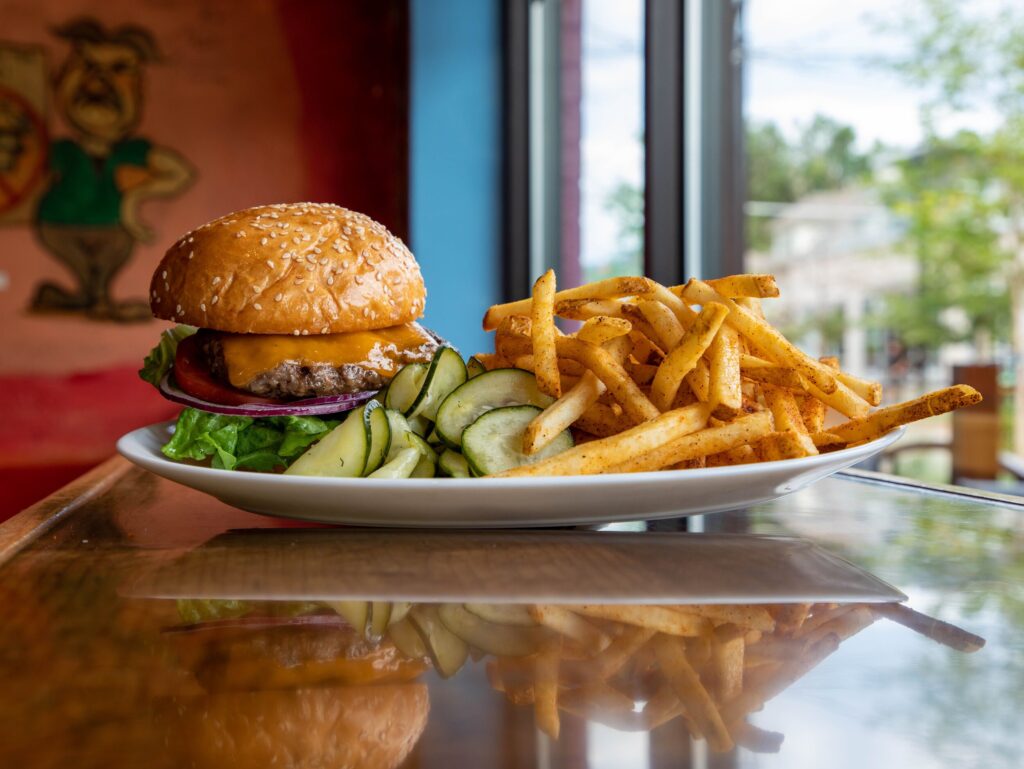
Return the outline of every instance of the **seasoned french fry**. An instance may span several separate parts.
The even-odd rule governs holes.
[[[742,445],[723,452],[710,455],[706,458],[706,467],[729,466],[753,463],[758,462],[758,457],[750,445]]]
[[[783,366],[771,365],[764,367],[741,369],[743,377],[759,383],[795,390],[804,391],[808,386],[805,380],[794,370]]]
[[[717,701],[723,703],[732,700],[742,691],[745,647],[744,630],[732,624],[725,624],[717,627],[712,635],[711,662],[715,684],[715,694]]]
[[[810,603],[797,603],[793,604],[779,604],[769,608],[776,622],[776,628],[780,633],[789,634],[799,629],[807,618],[811,607]]]
[[[724,296],[732,298],[748,297],[753,298],[777,298],[780,294],[774,275],[766,274],[739,274],[706,281],[709,285]]]
[[[872,607],[875,613],[905,626],[937,642],[961,652],[972,653],[981,649],[986,643],[985,639],[953,625],[920,613],[902,604],[878,604]]]
[[[640,311],[652,328],[656,336],[656,340],[661,348],[668,353],[674,350],[682,338],[685,330],[674,313],[664,304],[658,301],[650,300],[641,300],[636,304]]]
[[[681,325],[686,329],[695,320],[697,313],[688,306],[680,297],[675,294],[668,288],[656,282],[654,290],[650,293],[640,298],[649,299],[660,302],[672,311]]]
[[[559,356],[578,361],[593,372],[622,406],[628,415],[637,422],[654,419],[661,413],[633,381],[623,367],[602,347],[569,337],[564,337],[557,340],[556,345]]]
[[[848,443],[870,441],[901,425],[976,404],[982,400],[981,394],[972,387],[965,385],[956,385],[936,391],[906,402],[883,408],[864,417],[848,421],[830,428],[828,432]]]
[[[556,316],[571,320],[584,321],[597,317],[622,317],[622,301],[615,299],[599,299],[585,298],[581,299],[556,301],[554,307]]]
[[[531,337],[532,325],[530,318],[524,316],[515,315],[504,318],[497,329],[495,339],[495,349],[497,354],[506,360],[513,361],[522,356],[532,355],[532,341]]]
[[[775,621],[765,607],[754,605],[729,605],[707,604],[690,607],[681,606],[677,609],[685,611],[689,609],[709,618],[716,624],[729,623],[743,629],[754,629],[769,632],[773,631],[775,627]]]
[[[664,635],[658,635],[652,640],[659,665],[667,680],[697,726],[701,735],[708,741],[708,746],[717,751],[726,751],[732,749],[733,743],[720,712],[698,676],[687,660],[679,641]]]
[[[631,357],[638,363],[656,365],[663,357],[660,350],[654,345],[648,337],[634,329],[629,335],[632,343]]]
[[[709,402],[712,407],[712,414],[721,419],[729,419],[736,415],[742,408],[739,337],[735,329],[727,325],[720,328],[708,349],[710,376]]]
[[[599,401],[591,405],[576,421],[574,426],[600,438],[611,437],[631,428],[637,425],[628,416],[620,412],[616,413],[613,408]]]
[[[696,636],[708,630],[710,623],[706,618],[695,614],[685,614],[665,607],[655,606],[620,605],[615,604],[603,605],[592,604],[573,606],[572,610],[586,616],[609,620],[653,630],[657,632],[673,636]]]
[[[651,451],[665,443],[700,429],[708,419],[708,408],[703,403],[668,412],[649,422],[638,425],[616,435],[576,446],[542,461],[512,469],[500,474],[499,477],[512,477],[575,474],[594,474],[603,472],[618,463],[623,455],[638,454]]]
[[[728,298],[724,297],[702,281],[691,279],[683,289],[683,298],[691,303],[703,305],[712,302],[721,302],[731,311],[725,322],[738,331],[777,362],[790,366],[825,393],[831,393],[837,388],[834,373],[828,367],[799,350],[780,333],[765,321],[753,315]]]
[[[803,421],[795,397],[789,390],[771,386],[765,386],[764,391],[765,403],[772,412],[776,429],[782,431],[786,431],[795,434],[803,450],[803,455],[813,455],[818,453]]]
[[[664,411],[668,410],[674,401],[682,381],[692,371],[719,331],[728,313],[727,309],[721,304],[712,303],[703,308],[677,345],[662,362],[658,369],[651,386],[651,399],[655,406]],[[707,395],[703,400],[708,400]]]
[[[708,365],[703,358],[697,360],[695,367],[685,378],[687,383],[697,400],[701,402],[706,402],[709,400],[710,388],[710,373]]]
[[[638,277],[614,277],[581,286],[558,291],[554,296],[555,303],[567,300],[586,299],[604,299],[645,294],[654,291],[657,284],[648,278]],[[509,303],[491,306],[487,311],[483,320],[483,327],[485,331],[495,330],[505,318],[514,315],[530,315],[532,299],[525,299]]]
[[[783,734],[758,727],[745,720],[741,720],[729,724],[729,730],[736,743],[751,751],[759,753],[776,753],[780,752],[782,744],[785,738]]]
[[[554,319],[554,298],[556,286],[555,272],[549,269],[534,284],[531,308],[532,346],[535,367],[534,371],[538,389],[554,398],[561,397],[561,388],[555,344],[556,334]]]
[[[632,329],[632,324],[626,319],[603,315],[599,315],[586,320],[576,334],[577,337],[593,344],[601,345],[610,340],[629,334]]]
[[[838,380],[871,406],[876,407],[881,404],[882,396],[882,385],[878,382],[861,379],[846,372],[839,372],[837,375]]]
[[[510,366],[509,362],[496,353],[479,353],[474,356],[488,371],[500,368],[505,368]]]
[[[639,385],[650,385],[653,381],[659,367],[653,365],[628,362],[625,367],[633,380]]]
[[[536,656],[535,665],[534,704],[537,727],[555,740],[559,737],[560,721],[558,709],[558,696],[559,668],[561,652],[561,637],[545,642]]]
[[[772,413],[766,411],[745,416],[723,426],[707,428],[676,439],[648,451],[635,450],[627,460],[612,465],[603,472],[640,472],[656,470],[671,466],[683,461],[718,453],[738,446],[754,442],[773,431]],[[665,415],[677,413],[673,411]]]
[[[821,431],[823,427],[827,409],[826,405],[821,401],[808,394],[798,396],[798,405],[803,423],[807,431],[813,435]]]
[[[588,655],[593,656],[604,650],[611,642],[611,637],[575,612],[561,606],[551,605],[536,605],[529,607],[530,614],[536,622],[560,634],[568,637],[580,644]]]
[[[805,441],[797,431],[787,430],[772,433],[762,438],[758,445],[758,450],[763,461],[777,461],[802,457],[807,455]]]
[[[755,316],[765,320],[765,316],[760,298],[756,297],[736,297],[735,300],[737,304],[751,312]]]
[[[596,403],[598,398],[605,390],[604,386],[591,371],[586,371],[581,379],[553,404],[545,409],[533,419],[524,432],[523,441],[524,454],[531,455],[544,448],[558,435],[577,421],[592,406]]]

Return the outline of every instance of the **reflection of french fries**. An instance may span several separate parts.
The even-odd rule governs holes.
[[[491,686],[515,705],[533,706],[537,728],[556,739],[561,731],[561,712],[627,731],[648,731],[678,717],[693,738],[705,738],[711,750],[722,751],[737,745],[758,752],[779,752],[784,736],[749,724],[748,717],[835,652],[841,643],[883,616],[961,652],[976,652],[986,641],[968,632],[896,604],[650,605],[497,605],[477,604],[415,604],[403,619],[403,611],[385,612],[396,619],[384,631],[404,655],[419,658],[429,657],[444,676],[454,675],[463,665],[488,653],[487,673]]]
[[[967,386],[948,388],[909,402],[873,411],[881,401],[881,385],[840,370],[836,358],[815,359],[800,350],[766,321],[761,301],[780,295],[773,275],[736,275],[671,287],[640,277],[611,278],[556,292],[551,270],[538,280],[531,298],[491,307],[484,318],[484,328],[496,331],[494,356],[478,356],[486,368],[511,365],[534,373],[540,389],[557,399],[537,416],[524,435],[523,453],[535,454],[566,429],[574,430],[579,443],[598,453],[599,459],[582,463],[542,463],[546,473],[628,472],[730,465],[797,458],[841,449],[874,439],[907,422],[977,403],[981,395]],[[712,418],[699,426],[673,435],[664,431],[658,416],[698,404],[708,404]],[[575,333],[564,335],[555,328],[556,316],[585,322]],[[850,420],[824,432],[828,409]],[[600,443],[628,431],[632,440],[609,445]]]

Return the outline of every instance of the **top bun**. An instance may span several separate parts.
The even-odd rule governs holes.
[[[181,237],[165,254],[152,278],[150,300],[152,311],[157,318],[225,332],[275,334],[328,334],[378,329],[411,322],[422,316],[425,303],[425,289],[418,265],[408,248],[382,225],[364,215],[331,204],[297,203],[254,207],[218,218]]]

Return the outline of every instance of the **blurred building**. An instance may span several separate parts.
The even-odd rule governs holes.
[[[777,277],[782,296],[764,305],[772,320],[811,351],[819,355],[840,354],[846,369],[883,378],[888,362],[886,329],[870,328],[865,321],[883,302],[886,295],[915,291],[918,270],[913,255],[901,250],[899,243],[903,232],[901,223],[879,199],[876,190],[852,186],[836,190],[813,193],[791,204],[748,202],[747,215],[772,217],[770,250],[746,255],[749,271],[772,273]]]

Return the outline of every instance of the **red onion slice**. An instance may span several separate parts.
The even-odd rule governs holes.
[[[163,628],[162,632],[175,634],[205,632],[238,628],[254,630],[288,626],[309,626],[343,628],[352,627],[344,618],[334,614],[312,614],[289,617],[290,616],[274,616],[254,615],[236,618],[209,620],[193,624]]]
[[[224,405],[197,398],[181,390],[171,382],[168,374],[162,380],[159,387],[161,394],[168,400],[203,411],[227,415],[257,417],[288,416],[312,416],[327,415],[352,410],[377,394],[373,391],[318,397],[278,404],[264,404]]]

